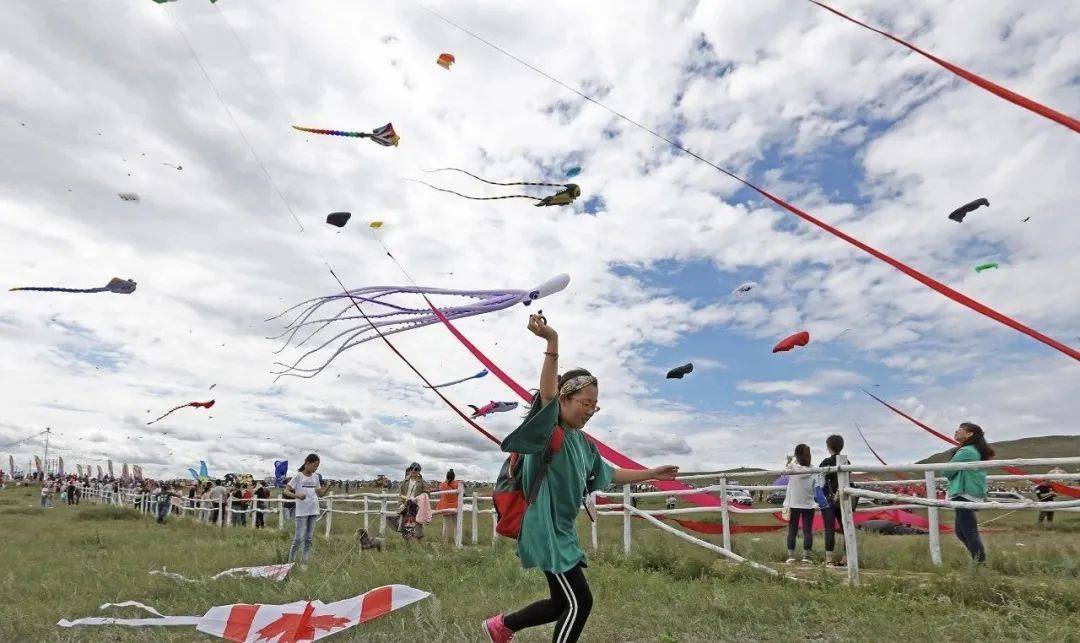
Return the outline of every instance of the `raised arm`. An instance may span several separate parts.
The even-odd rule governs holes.
[[[539,389],[542,407],[556,398],[558,394],[558,336],[556,331],[548,325],[546,319],[540,314],[534,314],[529,316],[528,328],[532,333],[546,341],[546,346],[540,380]]]
[[[615,468],[612,472],[612,483],[617,485],[626,484],[630,484],[652,480],[673,480],[678,473],[678,467],[674,465],[664,465],[656,468],[638,470],[632,469]]]

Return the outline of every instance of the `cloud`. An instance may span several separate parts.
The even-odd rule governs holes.
[[[854,372],[835,369],[826,369],[814,373],[812,377],[805,380],[771,381],[741,381],[737,383],[737,389],[744,392],[760,394],[769,394],[786,393],[791,395],[804,396],[815,395],[834,388],[857,384],[865,380],[864,376]]]

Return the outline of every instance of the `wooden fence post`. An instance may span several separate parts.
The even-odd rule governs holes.
[[[472,534],[472,544],[478,544],[478,502],[475,490],[470,491],[472,500],[471,530]]]
[[[224,526],[228,527],[232,527],[232,516],[233,508],[232,510],[233,500],[231,493],[227,498],[226,507],[226,511],[223,517],[225,518]]]
[[[464,523],[463,519],[464,503],[463,493],[458,493],[457,496],[455,530],[455,546],[459,549],[463,547],[463,533]]]
[[[850,487],[850,472],[841,470],[838,474],[839,498],[840,502],[847,560],[848,578],[850,586],[859,586],[859,579],[857,541],[853,511],[849,498],[845,490]],[[848,457],[839,453],[836,457],[837,465],[849,465]]]
[[[629,554],[631,550],[631,540],[632,526],[631,522],[632,516],[630,511],[631,503],[631,487],[628,483],[623,486],[623,538],[624,554]]]
[[[721,478],[720,483],[721,505],[722,529],[722,540],[724,548],[730,551],[731,547],[730,518],[729,513],[729,500],[727,490],[727,482],[726,478]]]
[[[386,520],[387,502],[385,498],[382,498],[380,508],[379,534],[384,536],[386,529]]]
[[[598,550],[598,528],[599,514],[596,509],[596,492],[588,496],[587,502],[591,503],[591,514],[596,518],[591,521],[590,530],[591,531],[590,538],[593,551]]]
[[[363,497],[363,527],[365,530],[369,528],[369,500],[366,494]]]
[[[279,496],[278,501],[278,527],[279,531],[284,530],[285,516],[285,503],[283,499]]]
[[[332,507],[333,505],[333,499],[332,494],[328,494],[326,501],[326,505],[327,517],[324,537],[328,540],[330,539],[333,511]]]
[[[927,509],[929,525],[929,545],[932,564],[939,566],[942,564],[940,540],[939,508],[932,506],[928,506]],[[936,499],[936,479],[935,471],[924,471],[924,477],[926,488],[926,497],[931,500]]]

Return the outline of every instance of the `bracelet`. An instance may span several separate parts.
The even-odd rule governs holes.
[[[558,358],[558,353],[550,352],[546,352],[545,350],[544,355],[553,357],[554,358]]]

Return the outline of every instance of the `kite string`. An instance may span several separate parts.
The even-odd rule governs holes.
[[[671,139],[613,109],[500,47],[452,21],[431,9],[414,1],[415,5],[446,23],[588,101],[744,185],[796,216],[826,232],[841,239],[872,256],[890,265],[924,285],[958,303],[1033,338],[1071,357],[1080,362],[1080,352],[1029,327],[961,293],[818,219],[726,169],[710,161]]]

